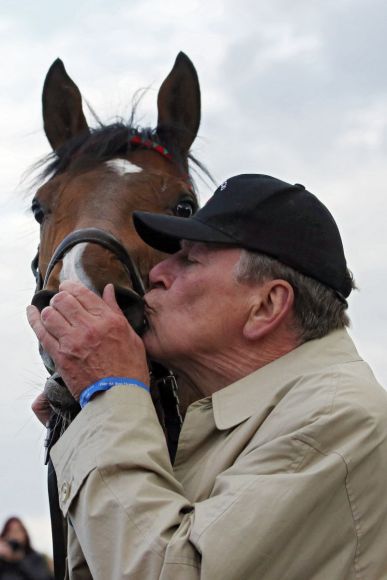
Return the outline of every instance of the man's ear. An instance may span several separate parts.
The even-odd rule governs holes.
[[[294,301],[294,291],[292,286],[285,280],[279,279],[265,282],[257,288],[257,292],[252,299],[252,304],[243,331],[245,338],[249,340],[256,340],[267,335],[277,328],[290,317]]]

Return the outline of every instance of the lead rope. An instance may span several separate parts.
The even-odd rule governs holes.
[[[44,442],[45,453],[44,458],[44,465],[47,465],[47,484],[49,504],[51,527],[53,554],[54,574],[55,580],[65,580],[66,570],[67,546],[67,523],[60,509],[57,479],[55,470],[50,457],[50,450],[59,438],[63,428],[63,420],[61,416],[54,412],[46,426],[46,436]],[[37,252],[31,264],[31,268],[36,280],[36,285],[35,294],[43,288],[43,280],[38,268],[39,256],[39,246]],[[59,378],[53,378],[58,373],[52,373],[46,382],[46,386],[51,381],[58,382]]]
[[[62,426],[62,418],[55,413],[52,416],[47,426],[46,438],[44,443],[45,449],[45,465],[47,465],[47,481],[52,537],[54,570],[55,580],[64,580],[66,573],[67,545],[67,521],[63,516],[60,508],[56,473],[50,457],[50,451],[52,447],[60,437]]]
[[[178,393],[178,387],[175,375],[169,370],[159,363],[151,362],[150,364],[152,376],[160,396],[160,404],[162,415],[160,421],[164,429],[168,449],[171,462],[173,465],[176,454],[177,446],[183,420],[180,411]]]

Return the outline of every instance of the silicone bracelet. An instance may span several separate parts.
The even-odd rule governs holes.
[[[134,386],[145,389],[149,394],[150,389],[147,385],[136,379],[129,378],[125,377],[106,377],[94,383],[82,391],[79,402],[82,409],[90,400],[95,393],[103,391],[106,391],[115,386],[124,384],[128,386]]]

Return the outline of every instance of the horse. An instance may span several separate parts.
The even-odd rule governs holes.
[[[196,70],[188,57],[180,51],[170,72],[160,86],[157,99],[158,119],[156,128],[142,128],[136,125],[133,112],[128,122],[120,121],[107,125],[100,123],[94,128],[89,128],[83,111],[81,92],[67,73],[62,61],[58,59],[52,64],[45,79],[42,98],[44,130],[53,151],[45,161],[42,173],[43,182],[32,199],[31,210],[40,227],[40,241],[37,254],[32,263],[37,285],[32,301],[40,310],[47,306],[63,280],[79,280],[99,295],[107,283],[113,283],[117,300],[125,316],[140,334],[144,329],[143,301],[141,297],[147,285],[149,270],[164,256],[146,245],[135,232],[131,217],[134,210],[150,211],[190,218],[199,206],[189,168],[189,160],[205,170],[189,151],[198,131],[201,113],[200,87]],[[152,364],[152,374],[157,380],[152,381],[151,392],[160,421],[165,431],[172,459],[175,451],[181,418],[180,411],[186,407],[190,399],[181,394],[180,408],[176,398],[177,390],[173,376],[158,365]],[[55,365],[48,355],[41,350],[42,359],[50,375],[44,390],[55,413],[46,443],[47,451],[79,411],[79,406],[55,371]],[[64,577],[65,540],[57,500],[56,478],[50,480],[53,467],[49,464],[49,483],[56,577]]]
[[[42,98],[44,130],[53,152],[46,163],[42,177],[46,180],[33,197],[31,208],[36,221],[40,224],[40,241],[38,253],[33,262],[33,269],[37,282],[33,303],[41,310],[58,290],[60,282],[67,279],[78,279],[99,294],[107,282],[114,283],[118,303],[127,317],[136,328],[141,326],[143,319],[140,302],[136,299],[146,286],[149,269],[164,256],[147,246],[135,232],[131,218],[134,210],[150,211],[189,217],[197,210],[198,202],[189,171],[189,159],[201,167],[189,151],[199,129],[201,111],[200,88],[197,74],[191,60],[180,51],[171,71],[161,85],[157,96],[158,118],[156,129],[135,126],[133,113],[127,123],[120,121],[90,129],[84,116],[81,94],[77,86],[67,73],[61,60],[57,59],[50,68],[45,79]],[[46,394],[55,411],[69,421],[80,408],[59,380],[50,380],[46,386]],[[45,352],[40,352],[46,367],[51,375],[55,371],[53,363]]]

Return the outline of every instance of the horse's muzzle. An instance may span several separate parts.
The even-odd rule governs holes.
[[[144,312],[145,304],[143,298],[140,296],[133,290],[117,286],[115,289],[116,300],[125,317],[137,333],[141,336],[146,327],[146,322]],[[50,301],[57,291],[44,289],[35,293],[31,303],[41,311],[50,304]]]
[[[71,248],[80,243],[88,242],[99,245],[107,249],[115,255],[125,268],[133,289],[116,286],[115,289],[116,299],[118,304],[128,321],[137,333],[141,335],[146,328],[146,324],[144,314],[144,303],[143,296],[145,291],[141,277],[132,258],[120,241],[109,232],[95,228],[86,228],[71,232],[68,236],[65,237],[56,249],[48,265],[44,279],[43,281],[37,269],[38,257],[34,259],[33,265],[33,269],[37,278],[37,287],[32,302],[40,311],[45,307],[49,305],[51,298],[57,293],[46,288],[51,273],[56,264],[61,260]]]

